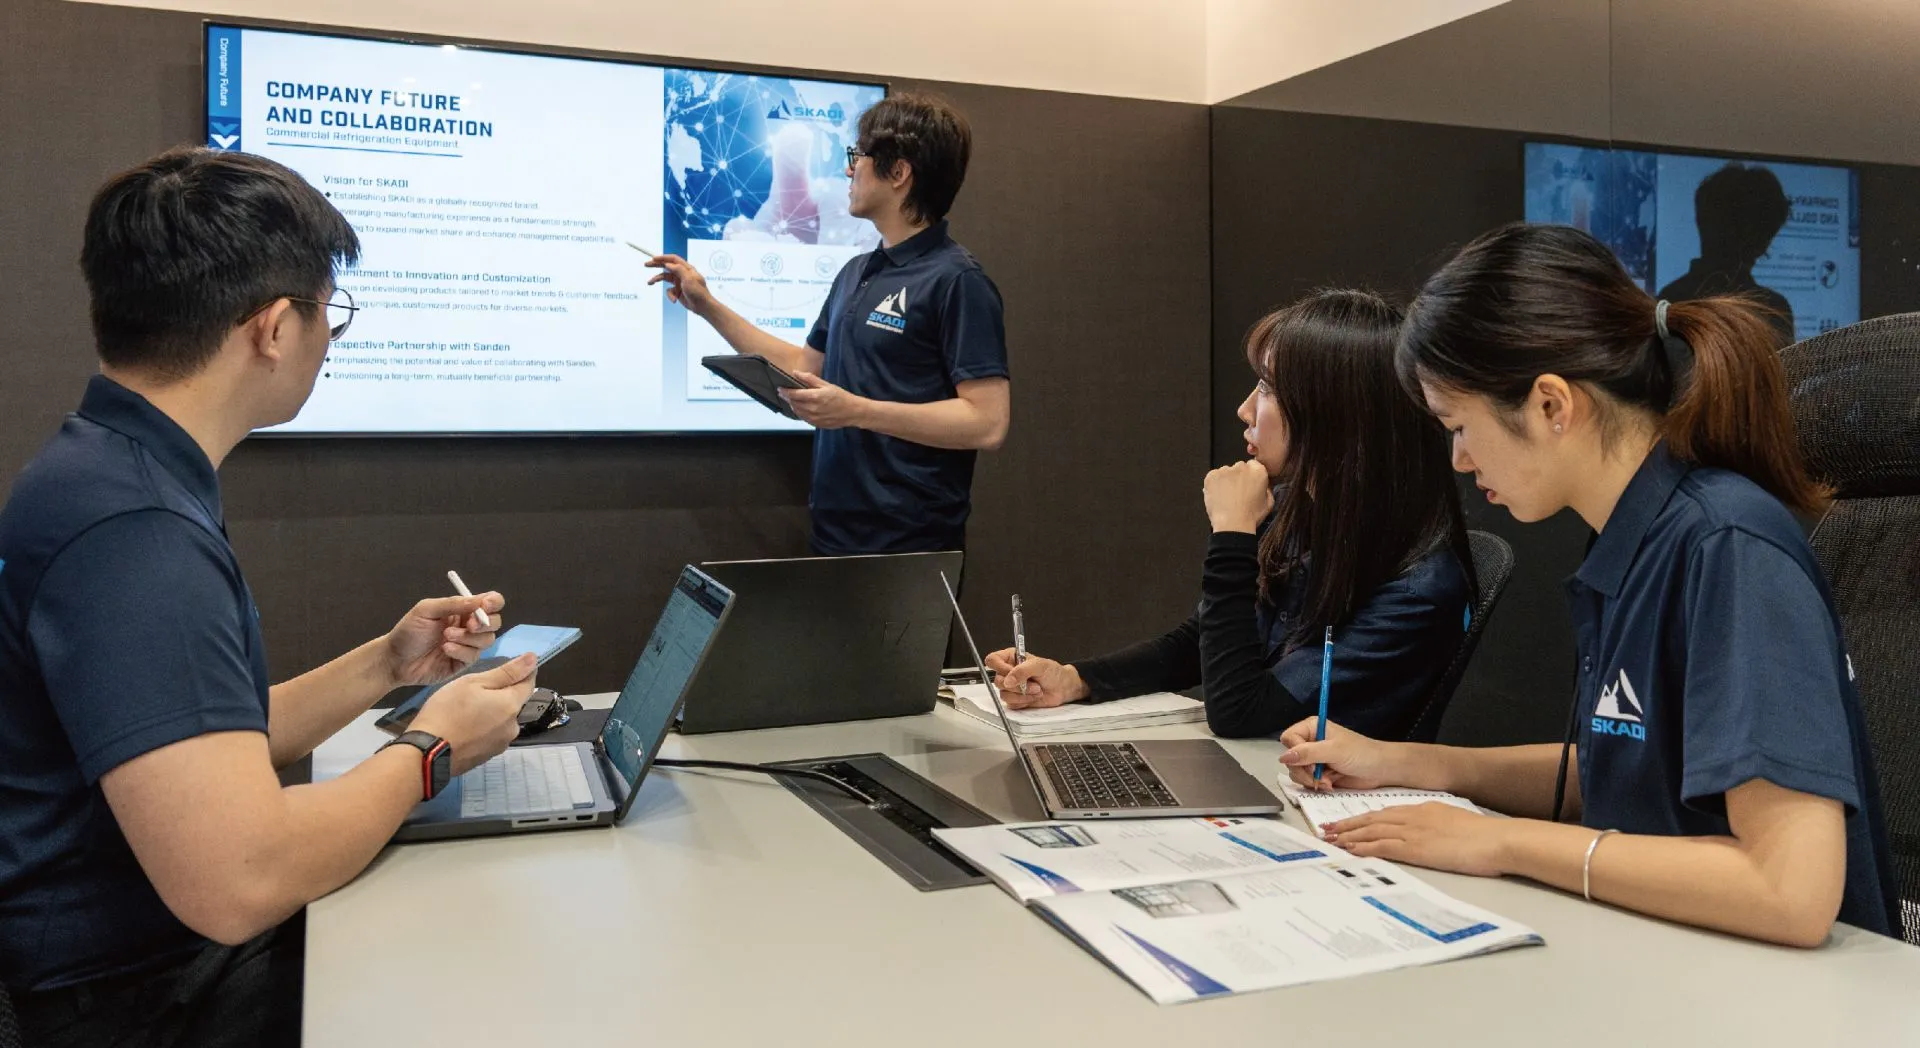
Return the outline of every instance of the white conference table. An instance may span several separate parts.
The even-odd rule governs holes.
[[[1163,1008],[992,885],[919,893],[776,782],[740,773],[655,769],[624,826],[389,847],[360,878],[309,908],[303,1039],[308,1048],[451,1045],[869,1046],[1184,1046],[1214,1044],[1647,1046],[1652,1045],[1920,1045],[1920,950],[1843,925],[1816,951],[1770,947],[1637,916],[1528,883],[1421,872],[1442,890],[1533,927],[1548,944],[1446,964]],[[1043,818],[1000,733],[943,706],[921,717],[667,739],[661,755],[758,762],[882,751],[1002,820]],[[315,776],[363,758],[383,740],[366,716],[320,749]],[[1277,770],[1277,741],[1225,741],[1226,747],[1264,782]],[[1174,739],[1205,734],[1198,724],[1128,734]]]

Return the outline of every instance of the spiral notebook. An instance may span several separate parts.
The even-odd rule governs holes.
[[[1382,788],[1367,790],[1337,790],[1317,791],[1304,789],[1291,782],[1287,769],[1283,768],[1279,776],[1278,783],[1285,798],[1300,811],[1317,836],[1323,836],[1319,827],[1325,824],[1392,807],[1433,802],[1447,804],[1478,813],[1486,813],[1483,809],[1466,799],[1447,792],[1400,788]]]

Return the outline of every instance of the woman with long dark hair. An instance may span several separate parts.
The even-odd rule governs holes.
[[[1310,785],[1312,764],[1324,761],[1328,787],[1396,785],[1449,790],[1519,818],[1497,818],[1432,804],[1375,813],[1327,826],[1328,838],[1353,853],[1482,875],[1516,874],[1640,912],[1754,938],[1809,947],[1823,942],[1836,918],[1885,935],[1899,926],[1875,772],[1832,597],[1791,510],[1816,511],[1825,498],[1798,456],[1775,339],[1762,306],[1738,297],[1658,303],[1635,284],[1603,244],[1571,227],[1510,226],[1475,241],[1430,280],[1410,310],[1397,359],[1403,382],[1452,433],[1454,468],[1473,474],[1488,500],[1531,522],[1571,507],[1598,535],[1568,588],[1579,657],[1575,718],[1565,744],[1476,749],[1381,742],[1342,728],[1317,743],[1309,720],[1284,734],[1293,780]]]
[[[1403,396],[1392,366],[1401,313],[1378,296],[1358,291],[1323,291],[1262,318],[1247,339],[1247,354],[1258,384],[1237,412],[1246,429],[1248,460],[1212,471],[1204,481],[1204,501],[1213,532],[1203,569],[1202,596],[1197,612],[1169,633],[1106,656],[1068,664],[1032,655],[1016,667],[1011,648],[987,657],[1009,707],[1041,707],[1203,686],[1208,722],[1215,734],[1231,737],[1276,735],[1318,702],[1324,628],[1334,627],[1331,706],[1346,721],[1388,738],[1406,738],[1460,642],[1471,600],[1470,555],[1440,427]]]

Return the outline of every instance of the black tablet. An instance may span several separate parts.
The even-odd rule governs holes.
[[[725,354],[702,357],[702,365],[769,409],[789,418],[798,418],[790,406],[777,392],[781,389],[804,389],[808,386],[760,355]]]

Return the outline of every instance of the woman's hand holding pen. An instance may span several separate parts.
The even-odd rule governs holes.
[[[1009,709],[1034,709],[1054,707],[1087,698],[1091,692],[1073,666],[1030,654],[1019,664],[1015,665],[1015,649],[1007,648],[986,656],[987,667],[995,674],[1002,700]]]
[[[1328,722],[1324,741],[1316,741],[1317,718],[1309,717],[1300,721],[1284,731],[1280,741],[1288,748],[1280,757],[1280,763],[1289,770],[1292,783],[1304,789],[1371,789],[1386,785],[1408,785],[1395,744],[1378,741]],[[1316,764],[1324,765],[1324,772],[1316,784],[1313,773]]]
[[[1359,857],[1374,857],[1471,875],[1496,876],[1508,871],[1511,830],[1527,820],[1504,819],[1431,802],[1377,810],[1319,827],[1326,840]],[[1330,723],[1323,741],[1315,741],[1317,718],[1305,718],[1286,730],[1280,740],[1288,748],[1279,759],[1295,785],[1307,789],[1368,789],[1389,786],[1448,791],[1453,785],[1432,757],[1445,748],[1379,741]],[[1324,773],[1316,784],[1312,773],[1315,764],[1324,764]]]

